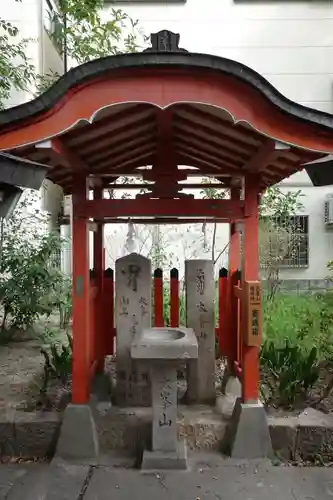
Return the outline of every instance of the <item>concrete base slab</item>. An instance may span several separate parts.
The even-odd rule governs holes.
[[[265,458],[273,455],[272,445],[266,413],[262,403],[242,403],[239,398],[236,402],[232,417],[226,433],[226,443],[227,449],[232,458],[243,459]]]
[[[141,469],[144,472],[160,470],[187,470],[187,449],[185,441],[180,441],[177,445],[177,449],[175,452],[157,451],[151,451],[145,450],[143,454],[143,458],[142,462]]]
[[[90,459],[94,460],[98,456],[99,448],[98,437],[91,408],[87,405],[79,405],[69,404],[65,410],[59,438],[56,449],[55,458],[61,458],[66,460],[77,459]]]

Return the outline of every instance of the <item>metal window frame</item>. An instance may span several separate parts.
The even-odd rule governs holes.
[[[279,267],[282,269],[307,269],[309,266],[309,215],[299,214],[289,216],[289,219],[299,220],[304,221],[304,230],[299,232],[303,243],[305,243],[305,252],[300,252],[301,244],[298,247],[297,255],[294,257],[286,257]],[[267,266],[260,264],[261,269],[265,269]],[[262,218],[273,218],[268,215]]]

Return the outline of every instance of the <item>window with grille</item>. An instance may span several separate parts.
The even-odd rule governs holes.
[[[270,256],[274,260],[275,257],[281,268],[306,268],[309,264],[309,227],[308,216],[302,215],[296,215],[281,218],[279,217],[263,217],[262,253],[265,255],[261,262],[261,267],[267,267]],[[265,223],[267,224],[266,230]]]

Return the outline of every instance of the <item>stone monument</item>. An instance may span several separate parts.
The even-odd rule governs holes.
[[[116,403],[121,406],[149,406],[151,402],[151,397],[149,369],[144,361],[131,359],[130,352],[131,342],[138,331],[151,326],[151,264],[150,260],[135,253],[132,253],[117,260],[115,265],[116,273],[116,327],[117,331],[116,342],[117,370]]]
[[[215,400],[215,291],[213,264],[212,260],[187,260],[185,264],[186,309],[186,326],[194,329],[198,343],[198,359],[189,361],[187,370],[188,374],[188,379],[187,402],[192,403],[212,404]]]
[[[134,337],[131,348],[131,354],[134,359],[142,359],[149,360],[151,373],[153,418],[152,431],[152,450],[144,450],[142,468],[146,470],[157,469],[186,469],[187,465],[186,454],[186,444],[184,440],[177,441],[177,369],[181,361],[185,359],[195,359],[198,355],[198,343],[193,329],[180,327],[174,328],[155,327],[150,329],[143,330]]]

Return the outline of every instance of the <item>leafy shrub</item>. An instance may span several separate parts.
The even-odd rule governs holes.
[[[323,294],[303,294],[298,296],[295,294],[278,294],[272,302],[268,300],[264,301],[264,340],[272,341],[277,348],[284,347],[287,340],[291,346],[299,346],[302,352],[309,353],[313,347],[316,347],[318,360],[329,360],[333,359],[333,295],[330,291]]]
[[[55,343],[51,344],[48,352],[46,349],[41,349],[41,353],[42,353],[45,359],[44,366],[44,377],[43,388],[42,392],[46,392],[49,382],[51,378],[56,378],[60,379],[62,383],[66,383],[67,380],[72,371],[72,337],[67,333],[68,344],[63,344],[59,346]]]
[[[283,347],[277,347],[273,341],[265,341],[262,347],[260,359],[261,365],[265,370],[265,382],[269,389],[270,393],[268,399],[278,403],[283,406],[290,406],[294,404],[298,396],[305,397],[308,391],[317,382],[319,375],[319,370],[317,350],[314,346],[309,352],[305,352],[300,346],[296,345],[292,346],[287,339]]]
[[[61,329],[65,330],[68,328],[72,315],[72,279],[62,274],[58,280],[54,284],[52,291],[47,299],[52,309],[53,310],[57,310],[59,313],[59,325]]]

